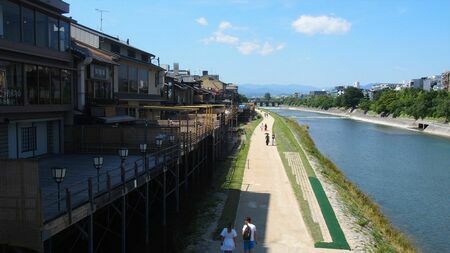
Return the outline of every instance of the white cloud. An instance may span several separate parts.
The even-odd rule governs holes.
[[[281,50],[285,47],[285,43],[281,43],[275,46],[268,42],[263,43],[262,45],[256,42],[242,42],[236,47],[240,53],[244,54],[245,55],[249,55],[254,53],[258,54],[262,56],[266,56],[271,54],[275,52]]]
[[[270,54],[276,51],[281,50],[285,47],[285,43],[278,44],[276,47],[272,46],[269,42],[265,42],[261,48],[258,52],[260,55],[265,56]]]
[[[250,42],[242,42],[243,43],[239,43],[241,44],[237,46],[238,51],[243,54],[246,55],[252,54],[255,51],[260,48],[260,45],[258,43]]]
[[[351,23],[344,19],[338,17],[328,16],[316,16],[302,15],[296,20],[292,23],[292,27],[298,32],[303,33],[309,35],[320,34],[324,34],[328,35],[333,34],[344,34],[348,32],[351,28]]]
[[[246,29],[239,27],[234,26],[234,25],[227,21],[222,21],[218,26],[217,30],[209,37],[202,40],[205,44],[214,43],[226,44],[234,46],[241,54],[245,55],[258,54],[264,56],[271,54],[276,51],[282,50],[286,45],[283,43],[278,44],[275,46],[268,42],[261,44],[257,42],[251,41],[242,41],[239,37],[235,35],[231,35],[229,29],[235,33],[239,31],[242,33]]]
[[[233,26],[230,22],[226,21],[222,21],[219,25],[219,30],[224,31],[224,30],[232,28]]]
[[[196,19],[196,21],[199,25],[203,26],[207,26],[208,24],[208,22],[206,18],[204,17],[200,17]]]

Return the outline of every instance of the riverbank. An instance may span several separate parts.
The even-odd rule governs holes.
[[[320,180],[323,184],[327,195],[336,211],[336,216],[341,224],[346,224],[347,218],[341,223],[339,216],[343,214],[346,217],[356,217],[356,220],[351,227],[354,229],[360,229],[365,231],[369,231],[370,236],[373,241],[373,246],[369,252],[416,252],[414,245],[400,232],[392,226],[390,222],[382,213],[379,207],[353,183],[349,181],[336,165],[319,152],[309,134],[306,126],[300,126],[295,120],[285,120],[286,124],[290,127],[295,135],[299,137],[301,144],[318,175]],[[342,202],[342,207],[335,208],[337,202],[338,207]]]
[[[394,118],[391,116],[386,117],[382,117],[377,114],[366,113],[360,109],[350,110],[352,109],[335,108],[331,108],[327,110],[315,108],[305,107],[301,107],[283,106],[283,108],[294,110],[306,111],[325,114],[342,117],[346,117],[351,119],[370,123],[383,125],[395,127],[413,131],[421,132],[448,138],[450,138],[450,124],[441,123],[435,122],[428,120],[416,120],[409,118],[404,118],[400,117]],[[419,129],[419,126],[425,126],[427,127],[424,129]]]
[[[248,153],[250,144],[250,138],[255,128],[259,125],[262,119],[259,114],[254,120],[240,127],[239,144],[234,153],[231,155],[216,168],[215,175],[211,184],[212,188],[202,194],[203,198],[197,206],[197,213],[192,219],[191,226],[187,229],[179,236],[182,241],[182,248],[181,252],[191,253],[204,252],[216,252],[220,247],[219,235],[222,228],[226,226],[228,222],[234,223],[240,197],[240,192]]]

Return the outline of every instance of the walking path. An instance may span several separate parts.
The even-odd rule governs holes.
[[[246,216],[250,216],[257,228],[259,237],[259,241],[253,252],[281,252],[285,253],[292,252],[348,252],[348,251],[314,248],[314,243],[309,233],[301,215],[298,203],[292,189],[284,168],[276,146],[266,146],[264,137],[266,132],[257,127],[252,135],[247,166],[244,175],[241,195],[236,218],[236,228],[239,235],[242,227],[243,221]],[[269,116],[262,121],[269,127],[267,133],[272,134],[273,118]],[[242,248],[242,236],[238,236],[238,248],[237,252],[241,252]]]

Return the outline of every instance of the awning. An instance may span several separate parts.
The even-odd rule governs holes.
[[[119,65],[118,63],[114,61],[116,57],[114,54],[111,54],[96,48],[90,47],[79,42],[74,41],[73,45],[73,49],[80,53],[84,55],[84,57],[91,57],[96,61],[109,64],[115,65]]]
[[[99,120],[100,118],[103,122],[104,123],[109,124],[113,123],[130,122],[132,122],[138,120],[134,117],[126,115],[122,115],[118,116],[102,117],[98,117]]]

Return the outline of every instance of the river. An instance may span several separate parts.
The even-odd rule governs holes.
[[[352,182],[379,204],[384,214],[389,218],[393,225],[406,234],[418,247],[422,252],[433,253],[450,252],[450,139],[443,138],[397,128],[362,122],[345,118],[295,110],[267,108],[275,111],[281,115],[294,118],[301,124],[310,125],[310,134],[319,150],[336,164]]]

